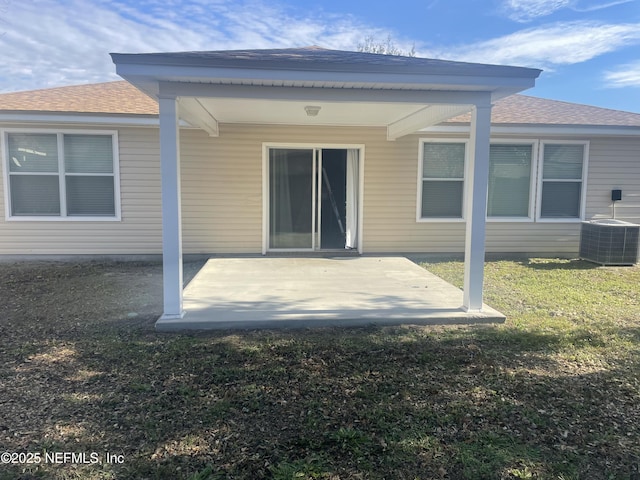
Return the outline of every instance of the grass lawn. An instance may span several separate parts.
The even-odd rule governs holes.
[[[491,261],[486,266],[486,302],[509,316],[505,325],[465,327],[402,327],[230,332],[191,335],[154,333],[153,323],[161,311],[161,266],[156,264],[109,263],[75,264],[38,263],[0,264],[0,452],[30,453],[32,462],[0,465],[0,479],[306,479],[629,479],[640,479],[640,268],[602,268],[581,261],[530,259],[519,261]],[[459,287],[462,281],[462,263],[443,261],[424,266]],[[73,459],[59,457],[64,452],[77,454]],[[189,276],[199,265],[186,265]]]

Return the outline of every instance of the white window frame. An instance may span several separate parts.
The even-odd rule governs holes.
[[[469,139],[451,138],[421,138],[419,144],[417,189],[416,210],[416,222],[421,223],[460,223],[465,222],[467,190],[466,188],[468,175],[469,157]],[[461,217],[422,217],[422,208],[423,186],[423,181],[459,181],[459,179],[423,178],[423,167],[424,145],[428,143],[461,143],[465,144],[465,151],[463,173],[462,184],[463,182],[463,192]]]
[[[516,139],[492,138],[489,145],[507,145],[511,144],[524,145],[531,145],[532,149],[532,153],[530,177],[529,204],[528,213],[526,217],[489,216],[487,205],[487,222],[494,222],[498,223],[503,222],[513,223],[518,222],[534,222],[536,213],[537,184],[538,184],[537,176],[539,157],[538,159],[539,141],[534,139]]]
[[[53,129],[6,128],[0,130],[0,144],[3,178],[5,213],[5,221],[16,221],[77,222],[108,222],[121,221],[121,204],[118,139],[118,132],[114,130]],[[15,216],[11,214],[11,202],[8,160],[8,137],[10,133],[32,134],[30,133],[57,135],[57,141],[59,168],[56,174],[60,183],[60,215],[45,216],[41,215],[23,215]],[[111,136],[112,140],[113,164],[113,173],[103,175],[114,177],[114,216],[68,216],[66,206],[66,192],[65,175],[76,176],[86,174],[65,174],[64,169],[64,157],[62,137],[70,134]],[[104,176],[97,174],[86,175],[89,176]]]
[[[589,150],[590,142],[587,140],[579,140],[541,139],[540,141],[537,183],[536,212],[536,221],[542,223],[578,223],[583,221],[585,217],[587,193],[587,185]],[[582,176],[580,180],[564,179],[556,181],[581,183],[581,192],[579,217],[571,218],[547,218],[541,216],[542,204],[542,193],[544,178],[544,148],[546,144],[567,145],[583,145],[583,153]],[[555,180],[545,180],[553,182]]]

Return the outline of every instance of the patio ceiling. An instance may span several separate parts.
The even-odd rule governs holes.
[[[386,126],[388,139],[392,140],[469,111],[473,105],[487,104],[532,86],[541,71],[527,68],[487,65],[329,50],[311,47],[298,49],[142,54],[111,54],[119,74],[153,98],[168,96],[178,99],[180,118],[214,136],[219,134],[219,123],[355,126]],[[304,107],[320,107],[317,115],[309,116]]]
[[[433,125],[451,117],[468,112],[472,105],[427,105],[416,103],[354,102],[342,101],[294,100],[284,100],[202,97],[180,97],[179,102],[181,118],[192,125],[203,129],[213,136],[218,136],[218,123],[341,126],[388,127],[388,137],[392,139],[426,126]],[[308,115],[306,108],[320,107],[316,115]]]

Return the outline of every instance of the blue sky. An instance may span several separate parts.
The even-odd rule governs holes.
[[[327,48],[354,50],[369,36],[382,43],[390,37],[397,48],[407,51],[414,47],[417,56],[474,62],[529,66],[545,70],[535,88],[526,92],[531,95],[640,113],[640,0],[423,0],[355,1],[321,0],[308,3],[302,0],[0,0],[0,91],[15,91],[118,79],[108,53],[298,47],[316,44]]]

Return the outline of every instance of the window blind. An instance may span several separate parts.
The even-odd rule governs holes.
[[[584,157],[584,144],[544,144],[543,173],[540,213],[541,218],[580,218],[581,214],[582,181]]]
[[[423,144],[421,218],[462,218],[463,204],[465,160],[465,151],[466,145],[462,143],[435,143],[427,142]]]
[[[498,144],[490,146],[490,168],[488,192],[488,217],[528,217],[529,213],[532,154],[532,145],[523,145]]]
[[[8,135],[8,153],[9,171],[18,173],[45,172],[58,172],[58,161],[57,138],[56,134],[15,134],[13,133]]]
[[[113,134],[7,133],[7,157],[9,176],[9,194],[11,216],[116,216]],[[64,156],[60,159],[59,152]]]
[[[575,179],[580,180],[582,177],[582,173],[584,153],[584,145],[570,145],[546,144],[544,147],[544,160],[543,179]]]

